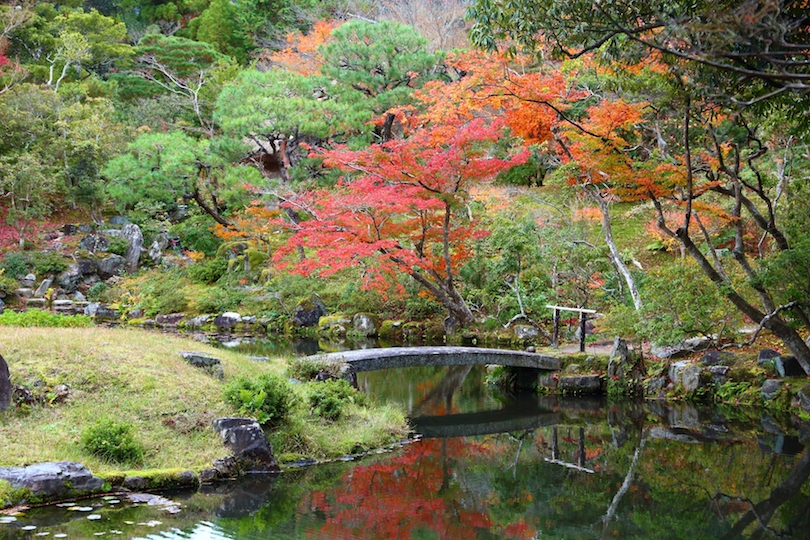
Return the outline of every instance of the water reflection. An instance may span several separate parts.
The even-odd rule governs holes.
[[[380,539],[399,538],[689,538],[807,538],[810,525],[810,428],[787,418],[775,418],[740,409],[654,403],[609,404],[597,398],[525,397],[505,404],[495,400],[483,389],[486,373],[483,369],[421,368],[417,370],[368,373],[363,381],[369,391],[385,399],[406,404],[423,438],[391,454],[372,456],[357,463],[338,463],[207,488],[199,493],[171,495],[184,509],[174,516],[147,505],[121,507],[97,500],[93,511],[103,518],[93,523],[64,509],[34,510],[11,524],[0,524],[0,538],[33,538],[36,533],[66,534],[72,538],[91,538],[98,533],[133,538],[334,538]],[[23,526],[36,526],[34,531],[22,531]]]

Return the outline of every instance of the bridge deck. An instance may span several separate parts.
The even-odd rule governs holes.
[[[403,367],[495,364],[504,366],[530,368],[546,371],[558,371],[560,367],[560,359],[550,356],[527,352],[485,348],[442,346],[431,347],[400,347],[367,349],[315,355],[312,360],[350,364],[356,372]]]

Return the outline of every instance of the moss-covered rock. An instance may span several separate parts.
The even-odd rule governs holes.
[[[378,334],[381,339],[394,340],[401,339],[402,337],[403,330],[402,330],[404,322],[401,320],[385,320],[381,322]]]

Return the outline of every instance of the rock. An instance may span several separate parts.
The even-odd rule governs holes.
[[[797,396],[798,406],[802,408],[806,412],[810,412],[810,385],[806,385],[797,392]]]
[[[33,297],[40,298],[45,298],[47,294],[48,290],[51,286],[54,280],[50,279],[44,279],[34,293]]]
[[[294,309],[293,316],[293,321],[295,325],[303,327],[311,327],[317,325],[319,319],[327,314],[325,305],[318,295],[314,293],[304,299],[298,302]]]
[[[200,315],[202,316],[195,317],[187,321],[186,326],[193,328],[199,328],[207,324],[211,317],[210,315]]]
[[[135,224],[128,223],[124,225],[121,231],[121,236],[127,240],[128,246],[125,256],[127,273],[133,273],[137,270],[138,264],[143,248],[143,236],[140,227]]]
[[[246,325],[252,325],[256,323],[257,321],[257,317],[255,316],[243,316],[241,322]]]
[[[571,364],[565,367],[564,373],[569,374],[576,374],[581,372],[581,366],[578,364]]]
[[[95,311],[94,318],[98,321],[115,321],[120,320],[120,314],[116,311],[106,306],[101,306]]]
[[[78,226],[78,232],[85,234],[93,232],[94,228],[94,226],[92,225],[86,224],[82,224]]]
[[[27,298],[25,301],[25,309],[36,309],[43,310],[47,308],[47,300],[44,298]]]
[[[127,476],[123,481],[122,487],[129,490],[136,491],[141,491],[147,488],[148,484],[148,480],[141,476],[133,475],[135,476]]]
[[[86,317],[87,316],[93,317],[99,308],[100,308],[101,304],[97,302],[93,302],[91,303],[90,303],[84,308],[83,313]]]
[[[342,337],[346,335],[348,330],[352,323],[352,320],[346,316],[339,314],[333,315],[325,315],[319,318],[318,325],[319,332],[321,335],[326,334],[332,337]]]
[[[33,289],[29,288],[20,288],[15,290],[15,295],[20,303],[24,303],[26,299],[32,297],[34,293]]]
[[[204,370],[213,376],[219,378],[224,378],[224,371],[220,359],[202,353],[185,351],[180,353],[181,357],[188,363],[193,366]]]
[[[254,361],[261,362],[267,362],[271,359],[267,356],[247,356],[247,359]]]
[[[33,288],[36,282],[36,275],[29,273],[19,280],[21,288]]]
[[[68,269],[59,275],[58,282],[63,289],[69,292],[73,292],[77,290],[83,276],[79,269],[79,264],[70,264]]]
[[[654,346],[651,350],[651,355],[664,359],[675,358],[705,349],[712,344],[712,340],[706,336],[687,339],[676,345],[672,345]]]
[[[523,341],[532,341],[538,338],[539,334],[539,330],[535,327],[531,325],[524,325],[520,324],[514,326],[513,331],[516,338]]]
[[[616,336],[608,364],[607,371],[609,377],[617,377],[621,379],[628,377],[635,379],[640,379],[644,375],[640,360],[634,358],[629,349],[625,340]]]
[[[75,302],[85,302],[88,300],[87,299],[84,294],[78,291],[76,291],[72,296],[71,294],[71,299]]]
[[[0,480],[7,480],[14,489],[25,488],[30,490],[34,496],[50,500],[58,498],[88,494],[101,491],[103,487],[103,479],[94,476],[84,465],[78,463],[65,461],[61,462],[53,462],[41,463],[22,468],[0,468]]]
[[[767,348],[760,351],[757,361],[760,365],[772,362],[773,360],[781,355],[777,351]]]
[[[0,315],[4,313],[5,307],[5,303],[1,298],[0,300]]]
[[[69,315],[74,315],[74,302],[70,300],[55,300],[52,305],[53,311],[60,314]]]
[[[114,216],[109,219],[109,225],[123,226],[127,225],[131,223],[129,219],[127,217],[123,216]]]
[[[647,395],[653,396],[657,396],[661,392],[662,392],[667,385],[668,380],[667,377],[654,377],[647,380],[646,385],[646,391]]]
[[[12,388],[10,378],[10,372],[7,363],[4,358],[0,354],[0,412],[6,409],[10,406],[12,399]]]
[[[602,392],[602,379],[597,375],[578,375],[576,376],[568,376],[560,377],[557,386],[558,391],[565,394],[597,394]]]
[[[708,350],[703,354],[702,364],[706,366],[714,366],[727,363],[734,359],[734,355],[730,353],[725,352],[712,349],[713,350]]]
[[[170,221],[174,223],[179,222],[187,218],[189,214],[188,205],[178,205],[168,216]]]
[[[168,233],[162,232],[155,237],[148,251],[148,257],[154,264],[158,264],[162,258],[162,253],[170,244]]]
[[[185,315],[181,313],[172,313],[174,314],[162,315],[158,315],[156,318],[156,322],[161,325],[172,326],[176,326],[181,320],[185,318]]]
[[[255,419],[247,418],[230,418],[221,418],[214,421],[214,428],[219,433],[225,444],[230,448],[241,471],[255,473],[270,473],[281,472],[275,459],[271,445],[261,427]]]
[[[79,232],[77,227],[75,225],[71,224],[65,224],[61,229],[62,233],[67,236],[71,236],[76,234]]]
[[[130,311],[125,315],[128,320],[137,319],[144,317],[144,310],[141,308],[137,308]]]
[[[368,337],[376,336],[378,332],[378,325],[376,319],[373,315],[366,313],[358,313],[353,316],[352,321],[353,331],[361,336]]]
[[[126,266],[127,262],[125,258],[119,255],[112,254],[97,262],[97,271],[100,278],[104,280],[108,279],[113,276],[120,275]]]
[[[806,374],[796,358],[793,356],[780,356],[775,359],[775,366],[777,371],[781,377],[788,377],[805,376]]]
[[[105,237],[95,234],[90,234],[81,239],[79,246],[80,248],[90,252],[105,251],[109,248],[109,242]]]
[[[215,327],[221,330],[229,330],[233,328],[241,322],[242,318],[240,314],[233,312],[227,312],[220,315],[215,318],[213,323]]]
[[[700,384],[700,375],[702,370],[700,366],[694,365],[687,361],[680,361],[670,365],[669,374],[670,380],[676,385],[680,383],[683,388],[686,392],[693,392],[699,388]]]
[[[723,384],[728,381],[728,373],[730,370],[729,366],[714,365],[709,367],[707,371],[711,374],[712,380],[718,386]]]
[[[761,390],[761,394],[762,398],[766,400],[770,400],[774,398],[782,385],[782,381],[778,379],[767,379],[762,385]]]
[[[232,478],[239,476],[239,467],[236,458],[232,456],[227,456],[227,457],[216,459],[213,463],[213,471],[217,479]]]

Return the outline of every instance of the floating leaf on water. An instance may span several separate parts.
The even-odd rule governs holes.
[[[101,515],[99,514],[91,514],[87,516],[88,521],[89,520],[99,520],[101,519]]]
[[[17,518],[13,516],[2,516],[4,517],[0,517],[0,524],[5,524],[12,523],[17,521]]]
[[[107,496],[102,497],[102,500],[108,501],[114,499],[115,497],[111,495],[107,495]]]
[[[121,502],[119,499],[110,499],[106,501],[106,502],[111,505],[118,504]]]
[[[90,512],[94,510],[94,508],[90,506],[83,506],[79,507],[75,507],[70,509],[73,510],[80,511],[83,512]]]
[[[112,533],[110,534],[119,535],[123,534],[123,531],[117,530],[111,530],[108,532]]]
[[[20,528],[21,530],[26,531],[31,531],[36,529],[37,527],[33,525],[28,525]]]
[[[46,531],[44,531],[36,534],[36,536],[40,537],[44,537],[50,535],[50,532]]]
[[[134,525],[135,523],[136,522],[130,521],[125,520],[124,523],[128,525]]]
[[[55,505],[58,507],[68,508],[77,506],[77,503],[73,502],[66,502],[64,503],[59,503]]]
[[[66,538],[68,535],[64,533],[58,533],[54,535],[54,538]]]

